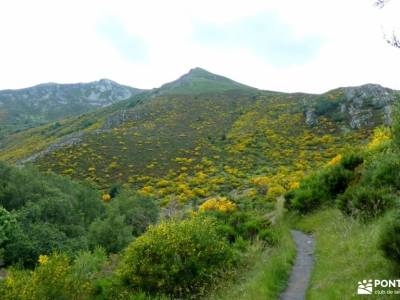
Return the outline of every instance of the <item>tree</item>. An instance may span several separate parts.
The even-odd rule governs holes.
[[[391,129],[392,131],[393,141],[397,147],[400,147],[400,99],[398,98],[395,103],[393,107],[393,115],[392,120],[393,118],[392,125]]]
[[[9,212],[7,210],[0,206],[0,265],[1,267],[1,263],[5,245],[9,242],[14,231],[16,230],[17,224],[15,217]]]
[[[390,37],[385,34],[384,38],[389,44],[397,48],[400,48],[400,39],[397,35],[396,32],[393,31]],[[380,8],[384,8],[385,6],[390,0],[375,0],[375,5]]]

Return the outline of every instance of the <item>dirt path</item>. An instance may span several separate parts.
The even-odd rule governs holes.
[[[292,230],[291,232],[296,244],[297,252],[296,260],[290,277],[288,283],[288,285],[285,291],[281,296],[280,300],[301,300],[305,299],[306,292],[308,285],[314,262],[314,239],[310,236],[305,234],[300,231]]]

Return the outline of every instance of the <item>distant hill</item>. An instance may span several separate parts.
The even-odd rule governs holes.
[[[224,77],[196,68],[177,80],[152,90],[146,91],[119,102],[76,117],[65,118],[53,123],[16,133],[0,142],[0,159],[20,163],[34,163],[42,169],[94,182],[103,190],[114,184],[126,184],[167,199],[179,199],[182,203],[219,192],[239,192],[247,189],[262,176],[267,176],[271,187],[278,191],[287,189],[311,169],[324,164],[338,153],[365,142],[374,127],[390,123],[392,104],[399,93],[377,85],[365,85],[360,87],[340,88],[318,95],[298,93],[291,94],[258,90],[241,84]],[[207,176],[207,187],[201,184]]]
[[[5,133],[28,128],[70,116],[74,116],[99,108],[107,106],[119,101],[127,99],[140,92],[142,90],[121,85],[113,81],[106,79],[102,79],[98,81],[88,83],[66,84],[47,83],[27,88],[14,90],[0,90],[0,136]]]
[[[256,89],[237,82],[225,77],[211,73],[201,68],[194,68],[173,82],[167,83],[161,86],[156,92],[158,94],[199,94],[210,93],[225,92],[225,91],[242,89],[249,90],[254,90]]]

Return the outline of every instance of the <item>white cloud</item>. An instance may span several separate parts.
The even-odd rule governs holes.
[[[18,88],[49,81],[64,82],[90,81],[105,77],[137,87],[150,88],[175,79],[192,67],[199,66],[247,84],[263,89],[287,91],[321,92],[339,86],[356,85],[373,81],[400,90],[400,81],[397,73],[400,68],[400,50],[392,48],[384,42],[382,28],[387,32],[400,23],[396,17],[400,7],[400,1],[393,0],[382,10],[375,8],[372,0],[338,0],[334,1],[302,0],[241,1],[213,0],[193,1],[185,0],[115,1],[39,0],[33,1],[10,0],[0,2],[0,88]],[[321,37],[324,42],[313,58],[305,64],[293,65],[273,65],[245,47],[215,48],[193,41],[193,30],[196,23],[227,24],[256,16],[263,12],[275,14],[293,30],[298,39],[314,36]],[[144,41],[148,53],[144,62],[130,59],[99,33],[98,26],[110,19],[120,21],[128,35]]]

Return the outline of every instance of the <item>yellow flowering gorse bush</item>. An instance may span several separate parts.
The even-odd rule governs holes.
[[[327,163],[328,166],[334,166],[340,163],[342,159],[342,155],[340,154],[338,154]]]
[[[235,210],[236,210],[236,204],[229,200],[225,197],[214,197],[207,200],[199,206],[199,212],[203,212],[212,210],[216,211],[225,212],[231,212]]]

